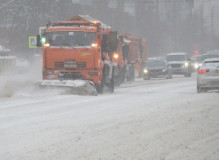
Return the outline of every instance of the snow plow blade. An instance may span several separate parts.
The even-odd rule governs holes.
[[[95,86],[93,82],[88,80],[62,80],[64,81],[58,80],[43,80],[41,81],[36,81],[35,84],[36,85],[40,87],[51,88],[58,88],[63,89],[64,93],[70,94],[85,95],[97,95],[97,91]]]

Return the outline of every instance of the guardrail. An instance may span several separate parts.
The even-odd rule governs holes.
[[[0,56],[0,74],[16,67],[16,57],[14,56]]]

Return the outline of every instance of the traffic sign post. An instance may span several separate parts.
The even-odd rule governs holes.
[[[29,36],[29,48],[39,48],[35,45],[37,44],[36,36]]]

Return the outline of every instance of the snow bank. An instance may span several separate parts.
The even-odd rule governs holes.
[[[11,97],[23,92],[29,90],[34,87],[34,81],[37,79],[41,79],[41,64],[34,62],[36,61],[30,62],[29,61],[22,59],[17,59],[16,66],[16,67],[4,73],[1,73],[0,76],[0,98],[3,97]],[[33,92],[34,93],[33,89],[31,92],[25,92],[28,93],[30,96]]]
[[[10,52],[10,49],[4,47],[0,45],[0,52]]]
[[[79,87],[83,86],[88,82],[85,80],[73,80],[75,81],[69,80],[62,81],[56,80],[44,80],[42,81],[38,81],[35,83],[41,83],[41,85],[45,85],[58,86],[66,86]]]
[[[42,81],[42,65],[39,58],[37,58],[32,62],[33,61],[28,61],[24,59],[18,59],[16,63],[16,70],[12,70],[0,75],[0,98],[7,97],[18,97],[23,96],[21,97],[43,96],[47,96],[65,94],[80,94],[85,95],[90,93],[88,92],[94,92],[93,86],[87,87],[89,89],[83,89],[87,85],[87,81],[80,80],[70,81],[67,80],[60,83],[60,81],[56,80],[48,80]],[[75,87],[79,90],[77,92],[75,88],[75,90],[71,88],[65,87],[61,88],[61,87],[58,86],[65,86]],[[48,86],[46,85],[57,86],[59,87],[41,87],[44,86]],[[39,86],[39,82],[43,82],[40,84]]]
[[[16,56],[0,56],[0,60],[15,59],[16,59]]]

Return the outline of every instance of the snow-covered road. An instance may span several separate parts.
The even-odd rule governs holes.
[[[219,92],[213,92],[198,94],[196,92],[196,84],[195,75],[191,78],[186,78],[178,76],[170,80],[166,80],[160,79],[156,80],[144,81],[139,79],[134,83],[124,85],[116,89],[114,94],[107,93],[97,96],[59,95],[51,91],[44,93],[36,92],[32,89],[24,90],[30,94],[24,94],[24,91],[16,93],[11,97],[4,97],[0,98],[0,159],[3,160],[219,160]]]

